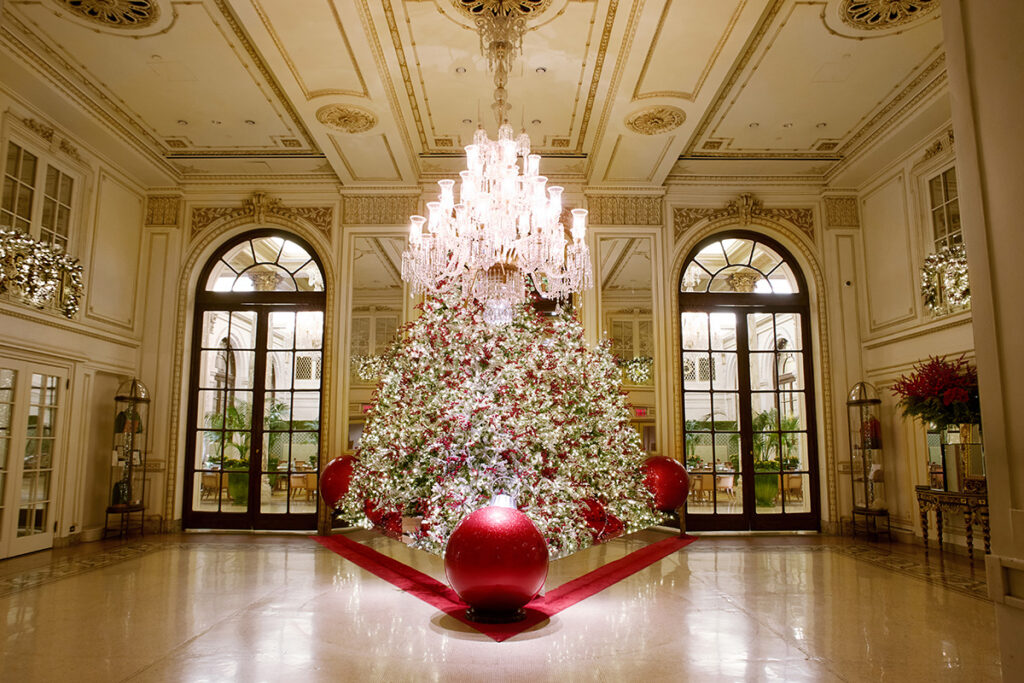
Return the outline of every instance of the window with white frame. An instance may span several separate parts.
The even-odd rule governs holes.
[[[8,140],[0,198],[0,229],[16,230],[27,234],[62,251],[68,248],[74,190],[74,178],[36,153],[13,141]]]
[[[928,181],[929,194],[934,251],[938,251],[945,247],[950,248],[963,243],[958,197],[958,188],[955,168],[951,167]]]

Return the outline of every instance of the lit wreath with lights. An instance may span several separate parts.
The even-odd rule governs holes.
[[[647,356],[637,357],[619,363],[628,379],[635,384],[646,384],[651,378],[654,358]]]
[[[78,312],[83,290],[83,269],[78,260],[57,249],[20,232],[0,230],[0,294],[9,293],[32,306],[42,309],[53,306],[63,315],[70,319]]]
[[[966,253],[962,245],[957,245],[951,248],[945,247],[925,259],[921,272],[922,278],[921,290],[925,304],[933,314],[945,313],[951,308],[963,307],[969,305],[971,298]]]

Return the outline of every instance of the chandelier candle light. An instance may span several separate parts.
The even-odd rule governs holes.
[[[512,321],[514,306],[527,301],[527,277],[541,297],[558,300],[593,286],[589,250],[585,242],[587,210],[572,209],[571,243],[562,221],[562,186],[547,186],[547,178],[539,174],[540,155],[531,153],[531,141],[525,130],[517,137],[505,118],[509,108],[505,88],[513,50],[520,49],[521,33],[516,35],[507,17],[493,16],[490,21],[478,20],[484,54],[495,73],[495,110],[501,123],[497,140],[491,139],[481,125],[466,149],[467,169],[460,173],[459,202],[455,201],[455,180],[439,180],[439,200],[427,203],[428,216],[411,216],[408,248],[403,252],[402,278],[411,284],[414,294],[447,295],[457,293],[482,302],[488,323],[502,325]]]

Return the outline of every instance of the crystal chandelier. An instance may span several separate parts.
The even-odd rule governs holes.
[[[442,295],[453,293],[482,302],[486,321],[496,325],[510,323],[515,306],[527,301],[527,280],[542,297],[558,300],[593,286],[590,256],[585,240],[587,210],[573,209],[569,240],[562,222],[562,187],[547,185],[547,178],[539,174],[540,155],[531,153],[529,137],[524,130],[517,138],[508,122],[507,80],[514,53],[520,49],[523,17],[514,17],[500,5],[476,19],[483,51],[495,76],[494,109],[500,123],[497,141],[490,138],[481,126],[466,150],[467,169],[461,172],[457,203],[454,179],[441,180],[438,200],[427,203],[428,216],[411,216],[408,248],[403,252],[402,278],[412,285],[413,292]]]

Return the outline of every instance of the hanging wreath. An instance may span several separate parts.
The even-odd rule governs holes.
[[[377,355],[368,355],[366,356],[358,355],[352,357],[351,362],[356,374],[360,380],[367,382],[375,382],[384,374],[385,366],[383,358]]]
[[[646,384],[650,379],[654,361],[652,357],[645,356],[641,357],[635,357],[629,360],[621,361],[620,365],[623,369],[627,378],[634,384]]]
[[[966,254],[962,245],[956,245],[951,248],[945,247],[925,259],[921,272],[922,278],[921,290],[925,304],[933,314],[947,313],[951,309],[969,305],[971,297]]]

